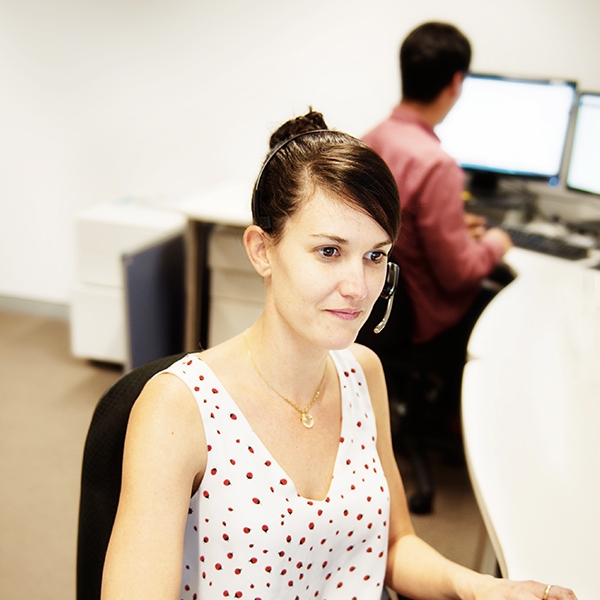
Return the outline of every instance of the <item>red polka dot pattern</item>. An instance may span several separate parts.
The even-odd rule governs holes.
[[[387,554],[389,513],[389,493],[376,449],[375,421],[362,369],[349,350],[331,352],[342,387],[343,424],[332,483],[327,497],[320,501],[304,498],[297,493],[293,483],[256,436],[235,403],[206,364],[192,354],[166,370],[182,378],[194,395],[201,410],[207,439],[208,465],[201,486],[192,498],[186,526],[181,600],[204,598],[245,598],[253,600],[278,598],[379,599],[382,594]]]

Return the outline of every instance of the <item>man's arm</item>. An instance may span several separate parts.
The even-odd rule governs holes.
[[[451,291],[479,282],[487,276],[512,244],[508,235],[498,228],[489,229],[477,241],[470,235],[465,219],[464,203],[462,199],[463,178],[459,167],[450,160],[435,165],[429,173],[421,190],[417,225],[424,248],[432,269],[441,286]]]

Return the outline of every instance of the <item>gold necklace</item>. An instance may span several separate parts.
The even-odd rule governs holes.
[[[327,370],[327,361],[325,365],[325,369],[317,390],[314,396],[310,402],[305,408],[301,408],[271,385],[261,373],[253,359],[247,340],[246,330],[243,335],[245,346],[251,363],[253,367],[262,380],[277,394],[298,412],[300,413],[300,418],[301,422],[305,427],[311,429],[314,425],[314,417],[308,412],[320,396],[322,384],[323,384]]]

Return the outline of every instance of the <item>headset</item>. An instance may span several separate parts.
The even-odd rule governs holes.
[[[388,262],[387,267],[386,279],[380,297],[388,302],[383,318],[380,322],[374,329],[374,333],[379,334],[385,327],[391,313],[395,293],[397,289],[399,280],[399,267],[396,263]]]
[[[318,133],[331,132],[331,130],[325,129],[316,129],[298,133],[279,143],[270,153],[263,164],[257,178],[253,189],[252,198],[252,212],[254,220],[254,224],[259,226],[265,231],[272,229],[272,221],[270,215],[260,215],[260,186],[263,175],[268,165],[278,152],[293,141],[304,136]]]
[[[301,137],[312,134],[331,131],[327,129],[316,129],[298,133],[279,143],[268,156],[262,166],[255,183],[253,190],[251,203],[254,223],[260,227],[265,231],[269,231],[272,227],[272,221],[270,215],[260,215],[260,186],[263,175],[267,167],[276,154],[283,148],[293,141]],[[383,330],[390,316],[393,304],[394,295],[398,286],[399,276],[399,268],[397,264],[392,262],[388,262],[387,267],[386,278],[383,289],[381,293],[381,298],[388,301],[384,316],[380,323],[375,327],[374,332],[377,334]]]

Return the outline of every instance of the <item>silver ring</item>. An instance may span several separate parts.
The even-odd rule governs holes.
[[[543,595],[542,600],[548,600],[550,591],[553,586],[552,584],[548,584],[545,589]]]

